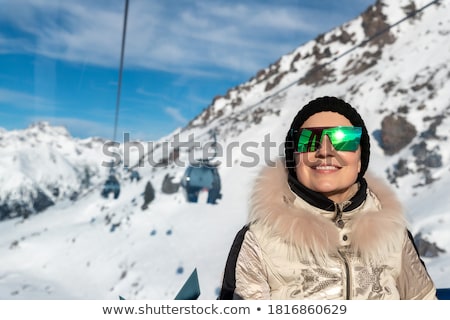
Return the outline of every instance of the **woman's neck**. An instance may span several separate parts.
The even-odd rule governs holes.
[[[352,202],[345,206],[345,210],[343,211],[351,210],[359,206],[366,198],[366,194],[367,184],[364,178],[360,178],[351,188],[348,193],[345,200],[339,202],[329,198],[322,193],[317,192],[310,189],[306,187],[298,181],[296,175],[289,173],[288,176],[288,182],[291,189],[298,196],[304,200],[308,203],[314,206],[327,211],[335,211],[335,203],[340,203],[344,201],[348,201]]]
[[[338,190],[333,192],[327,193],[322,193],[322,194],[335,203],[339,204],[349,200],[356,194],[359,188],[359,184],[360,183],[356,182],[345,190]]]

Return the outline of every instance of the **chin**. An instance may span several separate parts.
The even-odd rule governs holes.
[[[330,195],[338,195],[343,192],[338,191],[340,190],[336,188],[319,188],[314,191],[316,191],[323,194],[327,196]]]

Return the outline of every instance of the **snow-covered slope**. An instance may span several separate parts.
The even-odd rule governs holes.
[[[7,131],[0,132],[0,220],[20,216],[27,216],[41,211],[52,205],[59,200],[69,198],[74,200],[82,193],[84,189],[100,182],[101,171],[99,159],[101,159],[101,148],[103,141],[93,138],[81,140],[73,139],[64,127],[52,127],[47,123],[41,122],[32,125],[25,130]]]
[[[371,170],[391,183],[394,190],[404,203],[412,233],[419,234],[447,251],[434,258],[423,257],[437,287],[450,287],[450,204],[447,200],[450,183],[450,84],[450,48],[447,44],[450,37],[450,1],[401,0],[377,2],[359,17],[297,48],[266,69],[258,71],[249,81],[229,90],[227,94],[214,100],[208,108],[183,129],[142,150],[133,147],[132,156],[134,160],[142,158],[141,167],[136,160],[131,163],[143,179],[131,182],[127,172],[120,169],[121,193],[118,199],[105,199],[100,196],[102,180],[107,172],[99,164],[106,159],[99,145],[95,148],[97,155],[79,157],[86,162],[76,162],[76,150],[82,143],[67,139],[60,144],[67,152],[53,152],[57,167],[47,166],[52,160],[45,157],[50,144],[40,145],[32,167],[5,155],[15,154],[17,159],[25,158],[33,147],[28,142],[4,154],[2,165],[3,176],[20,175],[33,178],[40,186],[57,184],[68,195],[77,177],[74,172],[87,165],[97,180],[84,188],[83,197],[49,197],[56,203],[40,214],[3,221],[0,225],[0,299],[117,299],[119,295],[129,299],[172,299],[192,271],[197,268],[202,293],[199,299],[215,299],[227,254],[234,236],[246,221],[248,192],[259,169],[283,153],[282,143],[291,120],[301,106],[314,97],[325,95],[336,95],[348,101],[361,112],[371,134]],[[189,160],[211,155],[212,132],[216,132],[223,196],[218,205],[207,205],[204,193],[198,203],[186,203],[182,190],[173,194],[163,194],[161,187],[165,174],[169,174],[179,181]],[[2,180],[1,199],[18,185],[26,185],[26,177]],[[141,209],[145,187],[150,180],[155,190],[155,199],[145,211]],[[425,8],[393,27],[389,27],[420,8]],[[60,133],[52,141],[62,139],[67,135]],[[53,174],[59,170],[62,178],[54,179]],[[127,147],[122,146],[121,156],[125,158]],[[179,158],[172,155],[175,148],[179,148]],[[1,132],[3,137],[17,133]],[[48,169],[39,171],[39,165]]]

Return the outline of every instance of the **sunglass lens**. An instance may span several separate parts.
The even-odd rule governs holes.
[[[340,151],[356,151],[359,145],[362,132],[362,127],[352,127],[347,127],[316,128],[301,128],[299,134],[297,151],[301,153],[304,152],[313,152],[317,151],[324,136],[327,135],[335,150]]]

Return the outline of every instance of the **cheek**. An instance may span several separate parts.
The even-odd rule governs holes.
[[[358,174],[361,170],[361,149],[360,147],[357,151],[357,166]]]
[[[301,154],[296,154],[295,158],[296,168],[295,170],[297,179],[299,182],[305,185],[307,184],[305,180],[308,175],[308,171],[306,170],[307,166],[305,164],[308,160],[307,154],[303,153]]]
[[[305,163],[309,162],[308,161],[308,159],[307,154],[303,153],[299,154],[296,154],[295,157],[295,163],[296,171],[299,171],[305,168]]]
[[[343,159],[344,159],[348,166],[352,167],[358,170],[358,172],[360,171],[361,167],[361,162],[360,151],[358,151],[354,153],[346,153],[342,155]]]
[[[299,169],[305,168],[314,161],[315,158],[313,154],[311,153],[299,153],[295,155],[295,158],[296,168]]]

